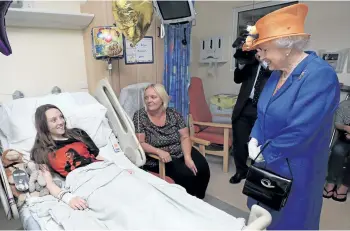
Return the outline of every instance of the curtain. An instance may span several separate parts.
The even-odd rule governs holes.
[[[187,120],[189,107],[188,94],[188,90],[190,79],[190,58],[191,36],[192,23],[185,23],[187,24],[169,25],[164,25],[165,32],[164,43],[164,66],[163,83],[170,97],[169,107],[175,108],[178,112],[182,114],[186,122]],[[183,45],[184,41],[185,38],[187,44]]]

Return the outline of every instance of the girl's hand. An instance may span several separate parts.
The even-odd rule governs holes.
[[[53,183],[53,179],[50,171],[46,169],[42,169],[44,170],[40,170],[47,184]]]
[[[83,199],[77,196],[76,196],[71,199],[70,198],[69,205],[70,207],[76,210],[83,210],[88,208],[88,206],[87,202]]]

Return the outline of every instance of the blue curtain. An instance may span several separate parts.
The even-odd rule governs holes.
[[[180,113],[184,116],[185,121],[187,121],[189,107],[188,94],[188,90],[190,79],[190,70],[189,72],[190,61],[191,33],[192,23],[185,23],[187,24],[173,25],[164,25],[165,29],[164,47],[164,66],[163,83],[171,99],[169,103],[169,107],[173,107]],[[184,45],[182,41],[186,38],[187,45]]]

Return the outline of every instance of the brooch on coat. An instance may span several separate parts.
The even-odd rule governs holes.
[[[299,80],[303,78],[306,72],[307,71],[304,71],[299,75],[298,80]]]

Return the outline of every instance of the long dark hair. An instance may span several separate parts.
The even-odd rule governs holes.
[[[49,161],[49,155],[54,154],[56,150],[56,146],[54,141],[50,133],[47,122],[46,111],[50,109],[56,109],[60,111],[65,121],[65,133],[62,135],[67,138],[73,138],[79,141],[83,142],[88,145],[88,142],[84,139],[84,135],[82,134],[81,130],[77,129],[68,129],[66,126],[66,121],[62,112],[59,108],[54,105],[50,104],[46,104],[37,108],[35,115],[35,125],[37,132],[34,145],[31,151],[31,159],[36,163],[42,165],[46,165],[52,171]]]

